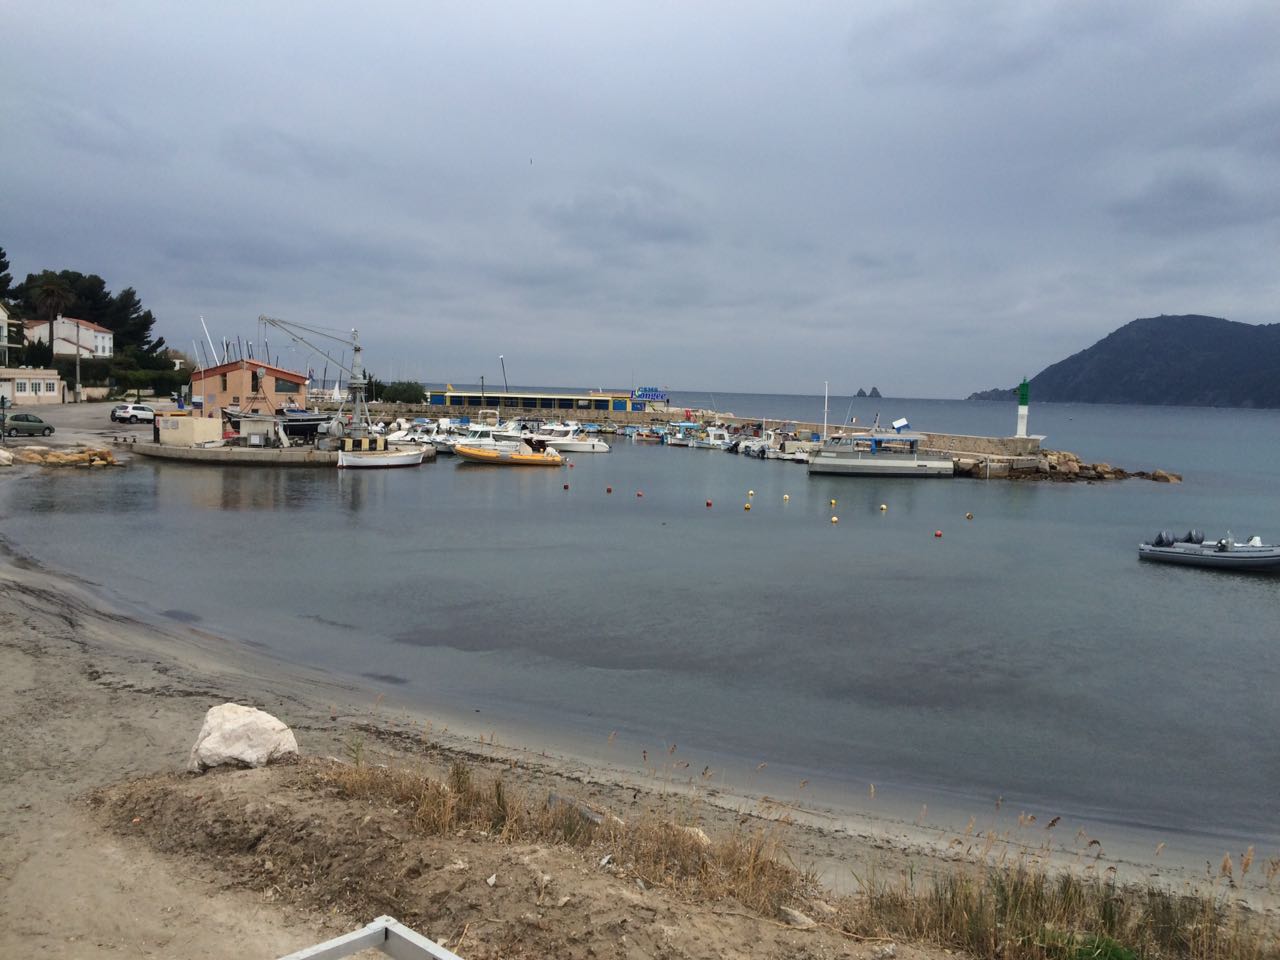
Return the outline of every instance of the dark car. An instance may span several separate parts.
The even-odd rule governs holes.
[[[16,413],[8,416],[4,424],[4,431],[8,436],[13,437],[23,434],[30,436],[37,435],[50,436],[54,431],[54,427],[32,413]]]

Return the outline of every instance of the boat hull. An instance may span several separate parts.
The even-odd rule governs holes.
[[[381,469],[400,467],[419,466],[423,459],[423,451],[420,447],[415,449],[400,448],[386,451],[339,451],[337,464],[339,468]]]
[[[1159,547],[1149,544],[1139,544],[1139,558],[1143,560],[1214,569],[1245,571],[1263,571],[1280,570],[1280,546],[1268,545],[1255,547],[1236,543],[1226,550],[1218,550],[1216,545],[1178,544],[1168,547]]]
[[[565,440],[547,439],[546,443],[547,447],[554,449],[561,453],[610,453],[610,447],[605,441],[594,439],[581,439]]]
[[[563,464],[563,457],[553,452],[531,452],[524,453],[492,448],[472,447],[457,445],[454,449],[454,454],[465,462],[510,466],[557,467]]]
[[[831,454],[822,450],[811,452],[808,467],[809,474],[822,474],[883,477],[919,477],[952,476],[954,472],[954,464],[950,459],[923,457],[898,457],[881,454],[872,456],[850,457]]]

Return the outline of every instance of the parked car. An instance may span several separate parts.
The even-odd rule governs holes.
[[[37,435],[50,436],[54,431],[54,427],[32,413],[16,413],[8,416],[3,427],[8,436],[13,437],[23,434],[30,436]]]
[[[115,406],[110,413],[110,419],[114,422],[120,422],[137,423],[141,421],[154,422],[156,414],[154,408],[143,404],[127,403]]]

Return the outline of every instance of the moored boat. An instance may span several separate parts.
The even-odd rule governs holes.
[[[874,430],[866,433],[835,434],[827,438],[818,449],[811,452],[808,473],[874,476],[953,476],[954,464],[949,456],[924,454],[920,449],[922,438],[915,434]]]
[[[1239,571],[1280,569],[1280,545],[1263,544],[1259,536],[1254,536],[1244,543],[1236,543],[1230,534],[1216,541],[1205,543],[1202,532],[1191,530],[1183,538],[1175,539],[1166,531],[1162,531],[1149,543],[1139,544],[1139,559],[1168,563]]]
[[[606,453],[610,451],[610,447],[604,440],[588,434],[577,421],[568,420],[561,423],[546,424],[528,439],[541,442],[560,453]]]
[[[514,449],[503,447],[475,447],[460,443],[454,446],[454,453],[461,461],[508,466],[561,466],[564,462],[563,458],[553,449],[536,450],[527,444],[520,444]]]
[[[339,450],[337,464],[338,468],[385,468],[421,465],[423,458],[423,448],[416,447],[375,450]]]

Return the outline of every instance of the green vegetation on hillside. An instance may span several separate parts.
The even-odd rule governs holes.
[[[1030,380],[1031,399],[1037,401],[1268,408],[1280,408],[1280,382],[1274,374],[1280,367],[1280,324],[1252,325],[1201,315],[1159,316],[1132,321],[1083,351],[1046,368]],[[1010,400],[1016,398],[1016,388],[979,391],[968,398],[977,400]]]
[[[114,354],[110,359],[81,359],[80,378],[84,385],[112,385],[122,389],[152,389],[164,394],[187,382],[188,371],[173,371],[173,351],[166,349],[164,339],[153,337],[154,315],[145,307],[133,286],[113,294],[102,277],[71,270],[44,270],[37,274],[28,274],[22,282],[14,284],[5,250],[0,247],[0,295],[10,315],[9,344],[23,344],[23,321],[38,320],[52,324],[58,315],[93,322],[113,332]],[[42,341],[9,350],[9,365],[49,366],[51,362],[68,384],[75,380],[75,358],[52,359],[51,334],[45,334]]]

